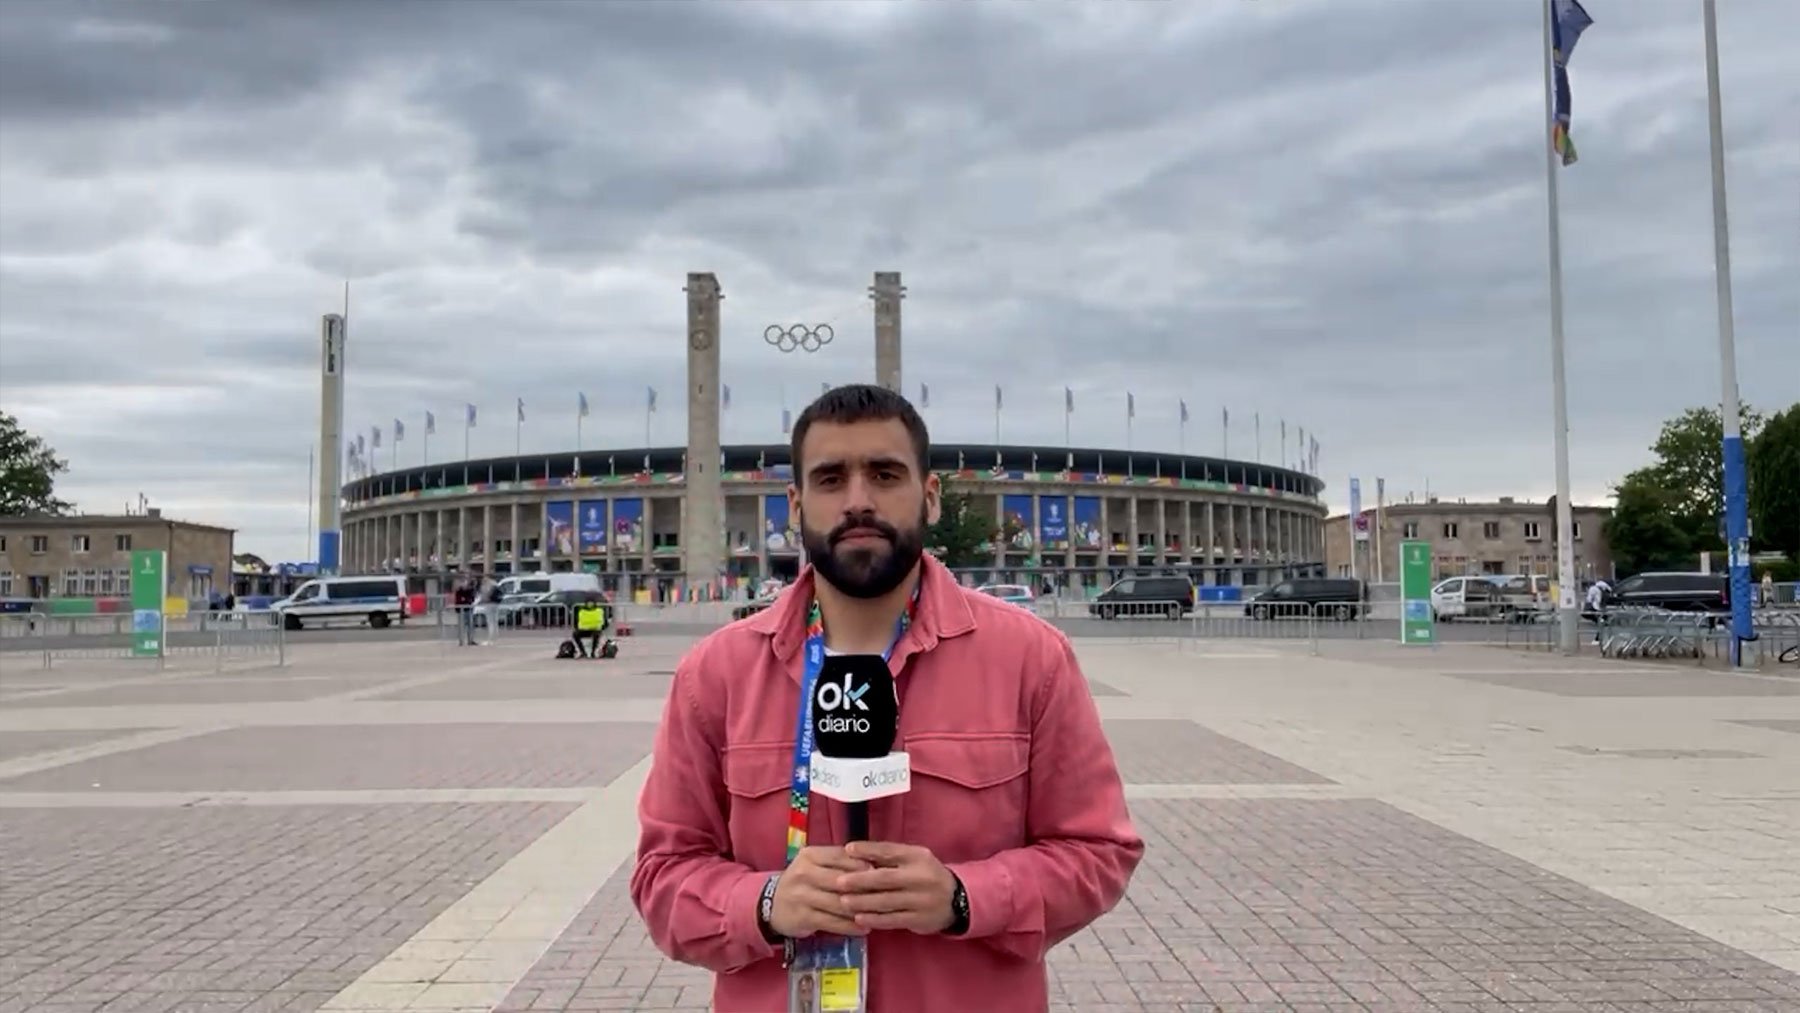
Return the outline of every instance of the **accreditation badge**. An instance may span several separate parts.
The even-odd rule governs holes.
[[[795,956],[789,970],[789,1013],[866,1013],[866,993],[867,947],[865,939],[820,935],[797,941]]]

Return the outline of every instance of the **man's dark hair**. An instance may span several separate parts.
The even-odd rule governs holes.
[[[917,468],[922,479],[929,471],[929,434],[924,420],[905,397],[884,387],[870,384],[851,384],[834,388],[824,393],[801,412],[792,429],[790,451],[796,485],[804,485],[804,467],[801,461],[801,447],[811,425],[817,422],[840,424],[899,419],[908,431],[915,450]]]

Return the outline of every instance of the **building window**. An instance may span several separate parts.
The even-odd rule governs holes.
[[[10,597],[13,593],[13,584],[14,576],[12,572],[8,571],[0,571],[0,597]],[[3,548],[3,543],[0,543],[0,548]]]
[[[1415,521],[1408,521],[1403,523],[1402,528],[1402,537],[1405,539],[1417,539],[1419,536],[1419,523]]]
[[[0,535],[0,552],[6,552],[7,540],[4,535]]]
[[[102,596],[112,596],[114,591],[115,572],[111,569],[99,571],[98,576],[99,585],[98,594]]]
[[[1572,521],[1572,537],[1575,539],[1580,539],[1582,535],[1580,523],[1577,521]]]
[[[91,536],[84,534],[71,535],[71,551],[78,554],[84,554],[89,552],[91,547]]]
[[[1537,540],[1541,538],[1541,531],[1539,522],[1535,521],[1526,521],[1523,525],[1525,539],[1530,540]]]
[[[119,552],[128,552],[132,550],[132,536],[129,534],[119,534],[115,536],[115,550]]]
[[[63,596],[80,596],[80,571],[73,569],[66,569],[63,574]]]
[[[114,570],[116,592],[120,595],[129,595],[131,588],[131,574],[129,568]]]
[[[87,596],[93,596],[99,593],[98,588],[98,571],[90,569],[83,572],[82,587],[82,593]]]
[[[30,543],[30,550],[33,555],[41,555],[47,553],[49,541],[48,536],[44,535],[32,535]]]
[[[1483,537],[1487,539],[1499,539],[1501,526],[1498,521],[1488,521],[1483,523]],[[1492,572],[1501,572],[1497,570]]]
[[[1505,574],[1505,564],[1503,560],[1483,560],[1481,566],[1482,573],[1486,575],[1501,575]]]
[[[1453,540],[1459,538],[1459,525],[1455,522],[1445,522],[1442,529],[1444,538]]]

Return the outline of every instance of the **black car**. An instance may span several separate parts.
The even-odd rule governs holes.
[[[1366,609],[1366,585],[1358,579],[1342,578],[1298,578],[1283,581],[1259,593],[1245,604],[1245,614],[1259,620],[1317,615],[1349,620],[1362,615]]]
[[[1169,619],[1178,619],[1194,610],[1195,602],[1194,587],[1187,578],[1174,576],[1140,576],[1121,579],[1105,590],[1089,603],[1089,613],[1102,619],[1113,619],[1120,616],[1166,615]]]
[[[1686,612],[1726,613],[1730,611],[1729,575],[1692,572],[1650,572],[1638,574],[1621,581],[1602,595],[1603,608],[1651,607]]]

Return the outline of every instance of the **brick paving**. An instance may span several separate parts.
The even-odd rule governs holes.
[[[1076,642],[1150,851],[1124,903],[1051,955],[1056,1013],[1409,1010],[1666,1013],[1800,1011],[1800,734],[1800,682],[1503,652],[1333,643],[1324,657],[1298,647]],[[300,646],[289,668],[223,673],[69,661],[20,675],[0,700],[0,1013],[207,1010],[443,1013],[708,1009],[711,976],[661,958],[628,901],[632,804],[670,673],[689,638],[648,634],[621,642],[626,654],[600,672],[550,658],[549,641],[520,636],[487,651],[448,651],[428,642]]]
[[[85,1011],[315,1010],[573,808],[570,804],[427,805],[166,810],[11,810],[0,821],[0,855],[5,855],[6,875],[0,877],[0,1011],[50,1013]]]
[[[1124,781],[1135,784],[1330,784],[1330,779],[1211,730],[1193,721],[1174,719],[1138,719],[1126,721],[1108,720],[1104,724]]]
[[[218,790],[541,787],[605,785],[648,753],[655,728],[639,723],[560,724],[402,724],[236,728],[124,753],[96,758],[0,782],[0,791],[78,790],[97,785],[109,791],[197,789]]]

